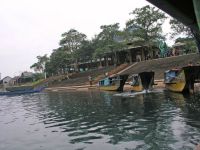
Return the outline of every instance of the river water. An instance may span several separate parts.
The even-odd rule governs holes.
[[[44,93],[7,97],[0,97],[0,150],[187,150],[194,149],[197,143],[200,143],[200,97],[197,93],[195,96],[186,96],[176,93],[171,93],[163,91],[150,93],[147,94],[143,93],[132,96],[122,95],[106,92],[90,91],[88,92],[60,92]]]

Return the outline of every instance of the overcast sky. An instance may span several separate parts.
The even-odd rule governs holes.
[[[0,68],[0,72],[3,78],[8,75],[12,77],[19,74],[24,71],[29,70],[29,67],[35,62],[38,55],[50,54],[52,50],[58,47],[58,43],[61,37],[60,36],[63,32],[67,31],[72,28],[73,28],[87,35],[89,39],[100,32],[100,26],[110,24],[116,23],[118,22],[123,29],[127,20],[131,18],[129,14],[133,9],[150,4],[144,0],[0,0]],[[165,33],[169,31],[169,28],[167,25],[164,29]]]

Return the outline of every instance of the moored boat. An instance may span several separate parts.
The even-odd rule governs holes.
[[[153,88],[154,82],[154,72],[152,71],[148,72],[143,72],[136,74],[132,75],[132,80],[130,84],[132,87],[132,91],[133,91],[139,92],[145,90],[149,90]]]
[[[19,89],[15,91],[11,90],[13,91],[6,91],[0,92],[0,96],[5,96],[20,95],[25,94],[36,93],[40,92],[46,87],[44,86],[40,86],[42,87],[38,87],[33,89],[29,89],[19,90]]]
[[[30,85],[23,85],[19,86],[14,86],[6,87],[6,91],[13,92],[19,91],[32,90],[34,89],[34,86]]]
[[[200,66],[188,66],[178,69],[173,69],[165,71],[164,76],[164,81],[166,89],[167,89],[174,92],[193,93],[194,89],[194,84],[197,83],[200,78]]]
[[[123,91],[123,88],[127,79],[128,79],[128,75],[116,75],[118,76],[111,77],[107,77],[99,81],[99,88],[100,90],[115,91]]]

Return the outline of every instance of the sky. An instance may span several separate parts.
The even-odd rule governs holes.
[[[36,56],[46,54],[51,55],[52,50],[59,47],[59,41],[61,38],[61,34],[73,28],[85,34],[90,39],[100,32],[100,26],[116,23],[120,23],[120,27],[124,28],[127,20],[131,19],[130,12],[136,8],[142,7],[150,3],[145,0],[96,0],[0,0],[0,69],[1,77],[10,76],[12,77],[18,75],[24,71],[30,71],[30,66],[37,61]],[[165,33],[169,32],[169,27],[166,22],[163,29]]]

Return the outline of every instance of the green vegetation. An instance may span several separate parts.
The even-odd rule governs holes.
[[[183,48],[185,53],[192,52],[196,52],[197,50],[197,46],[195,41],[194,36],[192,33],[191,29],[180,22],[178,20],[174,19],[170,19],[170,23],[172,31],[171,36],[171,38],[174,38],[178,36],[179,37],[175,39],[175,43],[181,42],[179,43],[183,43],[186,45]],[[185,37],[180,37],[180,35],[181,34]]]
[[[82,62],[91,62],[97,60],[104,59],[108,63],[108,59],[112,59],[113,64],[118,65],[119,61],[116,54],[119,51],[128,48],[128,45],[137,46],[145,45],[149,51],[152,49],[152,46],[158,46],[159,41],[164,41],[165,37],[162,31],[162,26],[167,17],[164,13],[154,7],[148,5],[141,8],[137,8],[129,14],[133,17],[127,21],[124,29],[120,29],[119,23],[116,23],[108,25],[104,25],[100,26],[101,31],[90,40],[88,40],[86,35],[74,29],[71,29],[63,33],[59,42],[60,46],[59,48],[53,50],[53,51],[48,59],[47,55],[37,57],[38,62],[33,64],[31,67],[37,72],[43,73],[46,72],[48,76],[56,75],[70,72],[71,71],[79,71],[79,64]],[[175,37],[181,30],[186,36],[186,38],[191,38],[192,36],[187,27],[181,24],[177,21],[173,19],[170,22],[172,30],[173,30],[172,37]],[[192,46],[190,41],[187,48],[193,50],[194,44]],[[101,61],[95,61],[99,62],[99,66],[102,66]],[[69,68],[74,69],[69,71]],[[107,57],[109,53],[110,58]]]
[[[183,51],[187,54],[188,53],[192,53],[197,52],[197,46],[194,39],[192,38],[186,37],[188,38],[178,38],[175,40],[175,44],[176,43],[180,42],[185,44],[184,48],[183,46]]]
[[[129,20],[126,24],[126,28],[130,30],[131,29],[134,27],[135,28],[134,32],[131,32],[131,34],[128,40],[135,37],[138,37],[143,40],[145,44],[149,46],[157,40],[164,39],[164,37],[162,34],[162,25],[167,17],[166,16],[164,13],[154,7],[150,7],[149,5],[146,6],[141,8],[137,8],[130,14],[134,16],[134,18]]]
[[[45,68],[45,64],[48,60],[49,59],[46,54],[43,56],[37,56],[38,62],[35,63],[31,66],[30,67],[32,70],[33,68],[35,72],[42,72],[43,73]]]
[[[189,38],[193,37],[193,35],[190,28],[186,26],[177,20],[175,19],[170,19],[170,23],[172,32],[171,34],[171,38],[175,38],[174,37],[179,35],[182,34]]]

